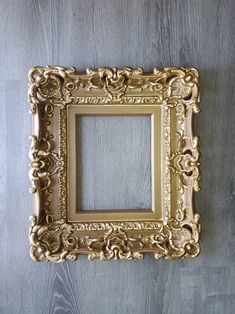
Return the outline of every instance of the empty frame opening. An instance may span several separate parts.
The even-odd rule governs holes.
[[[152,205],[151,202],[151,115],[126,116],[109,115],[95,116],[84,116],[76,114],[75,124],[76,146],[76,212],[90,210],[151,210]]]

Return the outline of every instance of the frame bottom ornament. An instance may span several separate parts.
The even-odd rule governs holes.
[[[105,223],[103,230],[93,231],[94,237],[84,235],[84,230],[80,229],[79,224],[73,224],[60,221],[56,223],[44,225],[38,225],[36,216],[31,216],[31,225],[29,233],[31,246],[30,250],[30,254],[33,260],[38,261],[45,261],[62,262],[68,260],[76,260],[79,255],[87,254],[90,260],[97,259],[102,260],[119,259],[124,260],[143,259],[145,253],[152,252],[156,258],[174,259],[188,257],[195,257],[200,253],[199,238],[200,228],[199,219],[199,215],[195,213],[194,219],[189,222],[173,219],[165,223],[159,222],[152,224],[151,233],[146,234],[146,229],[144,229],[142,223],[137,222],[132,225],[127,223]],[[92,229],[92,226],[87,227]]]

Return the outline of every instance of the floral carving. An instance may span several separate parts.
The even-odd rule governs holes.
[[[78,250],[80,246],[80,240],[78,237],[72,236],[73,228],[72,226],[63,222],[52,224],[42,225],[38,224],[37,219],[34,215],[31,219],[32,223],[29,232],[30,244],[31,242],[30,254],[33,260],[38,261],[47,261],[60,262],[64,261],[68,259],[76,260],[78,256]]]
[[[75,67],[69,69],[62,67],[51,67],[49,66],[45,68],[41,67],[36,67],[32,68],[29,72],[29,94],[28,92],[29,98],[29,102],[32,104],[38,104],[45,101],[49,99],[61,100],[62,92],[62,85],[65,78],[70,75],[76,73]]]
[[[52,176],[58,173],[61,167],[61,161],[57,153],[53,152],[52,149],[53,142],[52,141],[53,135],[47,132],[44,137],[39,138],[34,135],[30,137],[31,145],[29,154],[30,158],[30,170],[29,174],[32,184],[31,193],[36,193],[34,192],[46,190],[49,192],[52,192],[51,185],[51,180]]]
[[[198,78],[197,71],[193,69],[174,68],[154,69],[152,73],[145,74],[142,68],[135,69],[127,68],[112,68],[105,67],[96,69],[87,69],[87,75],[76,76],[69,74],[65,76],[64,86],[62,88],[62,92],[67,102],[80,103],[118,103],[125,104],[138,103],[142,104],[146,103],[153,104],[160,103],[165,100],[183,100],[187,103],[191,102],[195,102],[195,97],[198,97]],[[147,95],[143,96],[139,94],[144,91]],[[89,95],[91,90],[94,96]],[[101,90],[103,93],[101,96]]]
[[[125,93],[128,86],[130,88],[130,75],[137,76],[143,74],[143,70],[141,69],[132,70],[131,68],[119,68],[121,69],[113,68],[100,68],[96,70],[87,69],[87,73],[89,77],[88,84],[88,90],[95,89],[99,89],[103,88],[106,92],[108,96],[110,102],[120,102],[121,98]]]
[[[158,223],[157,229],[152,229],[149,235],[144,235],[144,231],[149,229],[136,229],[133,224],[131,230],[129,225],[127,231],[125,228],[127,223],[106,223],[106,229],[102,231],[99,237],[84,236],[84,233],[77,229],[77,225],[72,223],[68,224],[64,222],[57,222],[53,224],[42,225],[38,224],[35,216],[31,218],[32,224],[29,232],[31,247],[31,257],[37,261],[46,261],[62,262],[69,259],[76,260],[80,254],[87,254],[90,260],[97,258],[101,260],[119,259],[123,260],[142,259],[146,251],[152,252],[157,259],[162,258],[172,259],[173,258],[194,257],[198,255],[200,251],[199,244],[199,232],[198,217],[197,214],[191,222],[185,221],[183,225],[178,221],[174,219],[167,223]],[[133,230],[133,235],[128,233]]]
[[[141,236],[137,238],[133,238],[128,236],[126,232],[121,228],[123,227],[116,225],[112,225],[109,229],[105,234],[104,237],[98,238],[96,239],[88,237],[86,240],[89,249],[93,252],[88,255],[89,259],[99,258],[100,260],[119,259],[126,260],[130,260],[134,258],[143,258],[144,255],[138,251],[133,251],[133,244],[135,243],[139,249],[143,247]],[[98,252],[96,252],[96,248],[98,248]]]
[[[52,151],[53,143],[53,136],[48,130],[45,134],[45,137],[38,137],[34,135],[30,137],[31,145],[29,153],[30,161],[30,166],[29,177],[31,181],[32,185],[30,192],[38,195],[39,202],[38,211],[38,215],[41,217],[45,216],[47,222],[53,221],[54,217],[53,211],[50,208],[50,195],[53,191],[52,186],[51,188],[53,176],[57,175],[63,168],[63,163],[61,159],[58,154]]]
[[[35,67],[29,73],[29,80],[30,84],[28,96],[34,121],[34,131],[31,137],[30,158],[30,170],[29,174],[32,185],[31,191],[35,196],[37,205],[35,214],[32,218],[32,222],[29,233],[32,258],[37,261],[46,261],[61,262],[69,259],[76,260],[80,254],[86,254],[91,259],[97,258],[101,260],[119,259],[128,260],[139,258],[143,258],[146,252],[152,252],[156,258],[165,258],[170,259],[196,256],[200,253],[199,238],[200,232],[199,215],[193,212],[192,193],[199,190],[199,158],[198,137],[193,135],[191,126],[193,114],[199,112],[199,99],[198,72],[193,68],[186,69],[173,67],[160,69],[155,68],[152,73],[144,73],[143,69],[119,68],[112,68],[104,67],[96,69],[87,69],[86,74],[79,74],[74,68],[52,67]],[[162,107],[162,155],[163,217],[162,221],[79,222],[75,223],[67,223],[67,105],[98,104],[106,104],[137,105],[142,106],[149,105]],[[59,186],[60,195],[59,199],[60,217],[56,221],[50,199],[54,185]],[[59,143],[55,143],[55,139],[53,135],[53,121],[56,110],[59,111]],[[176,188],[176,205],[172,200],[172,188]],[[176,181],[176,187],[172,182],[172,178]]]
[[[199,160],[198,141],[198,137],[194,137],[193,139],[183,135],[182,131],[181,134],[176,134],[179,136],[178,145],[179,150],[171,154],[168,159],[168,166],[171,171],[179,176],[180,187],[185,188],[192,186],[195,191],[199,191],[199,164],[200,166]]]

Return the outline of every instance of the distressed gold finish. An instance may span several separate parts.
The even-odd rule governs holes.
[[[30,170],[29,174],[32,185],[31,191],[34,195],[35,207],[29,234],[31,249],[31,257],[36,261],[51,261],[58,262],[70,259],[76,260],[79,255],[86,254],[89,259],[99,258],[101,260],[143,258],[145,253],[150,252],[157,258],[171,259],[196,256],[200,253],[199,240],[200,229],[199,215],[194,213],[193,195],[199,188],[199,157],[198,138],[193,134],[192,127],[193,114],[199,112],[198,72],[193,68],[180,68],[172,67],[161,69],[154,68],[153,73],[144,73],[142,69],[120,68],[112,68],[87,69],[86,74],[80,74],[73,68],[68,69],[61,67],[35,67],[29,73],[29,100],[33,117],[33,133],[31,137],[30,160]],[[134,211],[116,212],[102,211],[90,213],[75,213],[74,169],[76,165],[72,156],[75,143],[74,135],[74,118],[76,114],[136,115],[147,114],[151,115],[152,136],[152,183],[153,197],[151,210],[138,212]]]

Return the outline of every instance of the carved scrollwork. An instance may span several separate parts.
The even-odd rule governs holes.
[[[55,151],[54,135],[49,130],[55,107],[59,102],[59,105],[63,106],[62,87],[64,78],[68,75],[75,73],[75,68],[68,69],[61,67],[34,67],[29,73],[29,87],[28,98],[31,105],[31,113],[34,117],[35,121],[34,134],[30,137],[31,145],[29,154],[30,158],[30,170],[29,175],[32,185],[31,192],[37,194],[38,204],[37,212],[41,219],[45,219],[46,222],[53,221],[54,217],[53,211],[50,207],[50,196],[49,194],[53,192],[52,185],[52,178],[59,174],[59,172],[64,170],[65,161],[64,156]]]
[[[130,81],[130,75],[137,76],[143,74],[143,70],[141,68],[134,70],[130,68],[122,68],[118,69],[116,68],[100,68],[96,70],[87,69],[87,73],[89,77],[88,84],[88,90],[95,89],[99,89],[103,88],[106,92],[110,101],[117,102],[121,102],[121,97],[125,94],[127,87],[131,88]]]
[[[45,260],[59,262],[70,259],[75,260],[81,254],[87,254],[90,260],[96,258],[103,260],[117,259],[128,260],[139,258],[143,258],[146,252],[152,252],[156,258],[165,258],[170,259],[196,256],[200,253],[199,241],[200,227],[198,214],[193,214],[192,193],[199,190],[199,155],[198,138],[192,134],[192,120],[193,114],[199,111],[198,71],[193,68],[186,69],[173,67],[160,69],[155,68],[152,73],[144,73],[142,68],[132,69],[127,67],[119,68],[112,68],[104,67],[96,69],[87,69],[86,74],[78,74],[74,68],[67,69],[62,67],[35,67],[29,73],[29,80],[30,84],[28,96],[35,122],[34,131],[31,137],[30,158],[30,178],[32,185],[31,191],[36,197],[38,210],[32,220],[29,236],[31,245],[31,255],[34,260],[41,261]],[[80,222],[74,223],[67,223],[67,109],[70,104],[74,105],[109,104],[162,106],[162,184],[163,188],[162,197],[163,217],[161,221]],[[59,197],[60,217],[55,219],[50,199],[55,181],[59,189]],[[57,109],[59,119],[59,143],[54,143],[52,120]],[[172,178],[176,178],[176,205],[172,200]]]
[[[44,137],[39,138],[34,135],[30,137],[31,145],[29,154],[30,160],[30,169],[29,176],[33,187],[29,190],[33,193],[40,191],[47,191],[50,193],[53,191],[50,186],[51,186],[51,179],[53,175],[57,174],[62,166],[62,163],[57,153],[52,151],[53,143],[52,141],[53,135],[47,132]]]
[[[53,136],[48,130],[45,134],[45,137],[38,137],[34,135],[30,137],[31,143],[29,154],[30,160],[30,167],[29,176],[32,186],[30,190],[31,193],[38,194],[40,201],[43,197],[43,204],[39,204],[39,208],[41,205],[42,207],[39,211],[40,216],[45,214],[45,218],[47,222],[52,222],[54,219],[54,214],[50,206],[50,195],[53,191],[52,186],[51,188],[53,176],[58,174],[63,168],[64,164],[58,154],[52,151],[53,145]]]
[[[199,242],[199,231],[197,222],[191,227],[187,225],[181,225],[177,220],[173,220],[162,226],[162,232],[158,234],[152,234],[147,237],[146,243],[149,243],[150,249],[152,249],[155,257],[157,259],[161,258],[172,259],[187,257],[194,257],[198,255],[200,251]]]
[[[86,75],[78,75],[75,68],[51,67],[44,68],[40,67],[35,67],[29,73],[30,88],[29,89],[29,103],[36,104],[51,99],[69,102],[91,103],[95,103],[96,97],[99,97],[101,102],[126,103],[158,103],[164,100],[184,100],[185,106],[192,102],[194,112],[198,112],[199,93],[198,92],[198,73],[196,69],[192,68],[188,69],[175,67],[159,69],[155,68],[152,73],[144,73],[142,68],[132,69],[127,67],[119,68],[112,68],[104,67],[96,69],[87,68]],[[98,93],[92,97],[87,92],[92,91],[104,90],[105,96],[100,97]],[[142,91],[149,92],[149,96],[139,96]],[[80,96],[76,97],[78,91]]]
[[[32,104],[37,104],[41,102],[44,102],[49,99],[61,100],[62,94],[62,90],[61,90],[64,79],[68,76],[72,74],[76,73],[75,68],[69,68],[69,69],[62,67],[51,67],[49,66],[45,68],[37,66],[31,69],[29,73],[29,102]]]
[[[160,103],[165,100],[184,100],[187,105],[190,101],[195,103],[195,97],[198,97],[198,75],[196,70],[192,68],[188,69],[174,67],[161,69],[155,68],[152,73],[144,73],[143,68],[132,69],[127,67],[119,68],[113,68],[103,67],[96,69],[87,69],[86,75],[75,76],[68,74],[65,78],[65,83],[62,89],[64,95],[67,102],[80,103],[115,103],[128,104],[147,103],[152,104]],[[144,96],[140,96],[140,91],[149,94]],[[94,95],[92,98],[88,92],[92,91]],[[100,96],[100,91],[103,91],[104,95]]]
[[[29,235],[31,245],[30,250],[30,254],[33,260],[38,261],[46,261],[61,262],[69,259],[76,260],[78,256],[78,250],[80,246],[80,239],[72,234],[73,233],[73,229],[72,225],[63,222],[51,224],[43,225],[38,224],[37,219],[34,215],[31,219],[31,225]]]
[[[87,236],[78,229],[76,224],[68,224],[64,222],[58,222],[53,224],[43,225],[38,225],[36,217],[31,217],[32,223],[29,234],[31,245],[31,255],[34,260],[40,261],[49,260],[47,261],[61,262],[69,259],[76,260],[80,254],[87,254],[90,260],[97,258],[101,260],[119,259],[123,260],[142,259],[146,251],[152,252],[157,259],[162,258],[173,259],[187,257],[189,256],[194,257],[198,255],[200,250],[199,245],[199,233],[198,216],[196,215],[192,221],[185,221],[184,224],[174,219],[166,224],[159,222],[157,228],[151,231],[149,235],[144,235],[145,229],[137,231],[137,229],[128,227],[128,231],[135,230],[135,234],[131,235],[125,229],[125,223],[115,224],[117,223],[109,223],[106,229],[102,231],[99,237],[93,237]]]
[[[198,137],[195,137],[192,139],[186,136],[185,137],[182,131],[180,135],[178,132],[177,136],[179,137],[178,142],[178,146],[177,144],[179,150],[171,154],[167,160],[168,166],[171,171],[179,176],[179,182],[181,188],[186,188],[192,186],[195,191],[199,191],[199,178],[200,180],[199,171],[199,156],[198,141]]]
[[[104,235],[105,236],[96,239],[87,237],[86,241],[88,249],[92,251],[88,256],[89,259],[99,258],[101,260],[119,259],[124,260],[130,260],[136,258],[143,258],[144,256],[142,252],[141,254],[138,250],[133,252],[133,245],[136,244],[139,249],[143,248],[142,237],[134,238],[130,237],[122,228],[123,227],[116,225],[112,225],[109,229]]]
[[[115,222],[115,224],[111,222],[104,222],[76,223],[76,230],[79,231],[106,231],[111,228],[115,225],[116,226],[122,227],[121,228],[126,231],[131,230],[141,231],[139,230],[157,230],[159,229],[161,225],[159,222],[151,221],[142,221],[138,222],[132,221],[128,221],[124,222]]]

